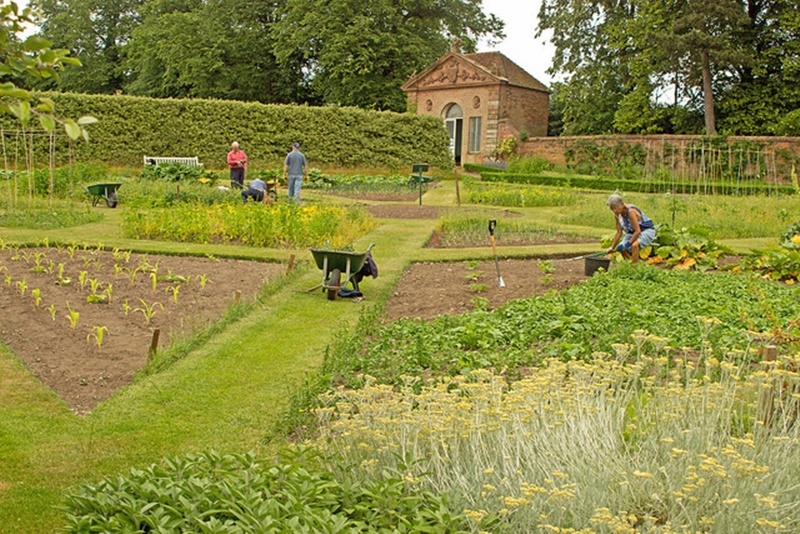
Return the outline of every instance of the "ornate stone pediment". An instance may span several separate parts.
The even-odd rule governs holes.
[[[483,82],[491,77],[484,72],[480,71],[465,61],[461,61],[456,57],[450,57],[435,67],[417,83],[421,87],[431,87],[473,83],[478,82]]]

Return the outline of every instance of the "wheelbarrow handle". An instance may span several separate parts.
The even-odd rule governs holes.
[[[490,219],[489,221],[488,228],[490,235],[494,235],[494,231],[498,222],[494,219]]]

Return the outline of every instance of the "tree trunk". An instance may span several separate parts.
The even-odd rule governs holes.
[[[714,97],[712,89],[712,80],[710,68],[710,63],[708,50],[703,50],[701,53],[703,85],[704,110],[706,135],[712,136],[716,134],[714,103]]]

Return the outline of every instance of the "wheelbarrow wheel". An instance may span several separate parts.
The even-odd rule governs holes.
[[[334,269],[330,274],[329,278],[326,285],[329,286],[335,286],[335,288],[327,288],[327,299],[332,301],[336,299],[338,292],[338,288],[340,281],[341,275],[341,271],[338,269]]]
[[[115,208],[118,204],[118,198],[116,192],[117,191],[110,191],[106,199],[107,206],[110,208]]]

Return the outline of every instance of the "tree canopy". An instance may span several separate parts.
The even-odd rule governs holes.
[[[563,132],[570,134],[612,133],[686,133],[767,134],[800,132],[794,128],[800,121],[795,111],[800,105],[798,58],[800,38],[796,0],[584,0],[544,0],[539,15],[539,31],[552,30],[556,52],[550,74],[563,77],[554,95],[563,119]]]
[[[58,80],[58,89],[92,93],[124,93],[157,97],[201,97],[277,103],[332,104],[401,111],[406,107],[404,94],[400,88],[412,72],[426,67],[448,49],[450,40],[459,37],[469,50],[481,37],[502,37],[502,21],[483,13],[480,0],[374,0],[366,3],[353,0],[225,0],[35,0],[43,13],[41,34],[76,55],[87,67]]]
[[[453,38],[459,38],[467,50],[474,51],[477,39],[483,36],[502,36],[502,22],[493,15],[487,16],[482,11],[480,2],[465,0],[327,0],[288,0],[281,13],[280,23],[273,27],[279,59],[290,58],[299,52],[306,61],[306,71],[314,91],[326,103],[401,111],[406,108],[406,99],[401,86],[413,72],[422,70],[447,51]]]

